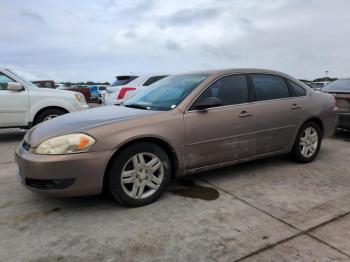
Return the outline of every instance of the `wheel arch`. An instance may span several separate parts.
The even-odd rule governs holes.
[[[303,123],[299,129],[304,125],[309,122],[313,122],[317,124],[320,128],[322,138],[324,134],[324,125],[321,119],[317,117],[312,117],[310,118],[303,122]]]
[[[106,189],[107,183],[108,173],[111,167],[112,161],[116,156],[126,148],[131,145],[142,142],[146,142],[153,143],[161,147],[169,157],[171,164],[172,178],[175,177],[179,169],[179,159],[177,153],[173,147],[167,142],[164,140],[160,138],[154,137],[143,137],[139,138],[136,138],[128,141],[122,145],[113,153],[109,159],[104,172],[103,183],[103,191],[107,190]]]
[[[69,111],[65,108],[58,106],[47,106],[42,108],[37,112],[36,113],[34,117],[32,123],[33,121],[33,125],[36,125],[37,123],[38,116],[43,112],[50,109],[56,109],[64,111],[65,113],[69,113]]]

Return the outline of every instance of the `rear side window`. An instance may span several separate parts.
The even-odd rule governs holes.
[[[2,73],[0,73],[0,90],[7,90],[8,83],[11,82],[15,82],[12,79]]]
[[[112,84],[112,86],[118,86],[125,85],[136,79],[139,76],[117,76],[115,81]]]
[[[234,75],[230,76],[222,77],[213,83],[198,97],[197,102],[208,97],[217,97],[223,102],[223,106],[230,105],[245,103],[249,101],[249,96],[246,75]],[[191,110],[195,108],[193,107]]]
[[[143,85],[144,86],[148,86],[166,77],[167,76],[155,76],[153,77],[149,77],[151,78],[147,79]]]
[[[255,89],[255,93],[257,101],[261,101],[277,99],[286,98],[290,96],[288,88],[283,78],[282,78],[278,76],[268,75],[256,74],[252,74],[251,76],[253,84]]]
[[[289,80],[287,80],[289,84],[292,88],[293,90],[295,95],[298,96],[306,96],[307,93],[306,90],[297,84]]]

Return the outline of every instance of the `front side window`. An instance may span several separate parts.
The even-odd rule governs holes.
[[[4,74],[2,73],[0,73],[0,90],[7,90],[8,84],[10,82],[14,82],[14,80],[13,80]]]
[[[245,75],[232,75],[230,76],[223,77],[217,80],[208,87],[204,91],[197,99],[198,102],[206,98],[211,97],[215,97],[219,98],[222,102],[222,106],[233,105],[238,104],[245,103],[249,101],[249,96],[248,89],[247,80]],[[191,110],[195,108],[191,107]],[[195,102],[193,105],[197,104]]]
[[[306,94],[307,94],[305,89],[292,81],[288,80],[289,85],[291,86],[293,90],[295,95],[299,97],[300,96],[306,96]]]
[[[125,107],[129,107],[142,109],[149,110],[168,111],[176,107],[203,81],[208,77],[208,75],[200,74],[195,74],[191,75],[176,75],[165,78],[155,83],[139,92],[134,96],[127,100],[124,104]]]
[[[252,74],[251,76],[255,91],[255,93],[257,101],[261,101],[277,99],[287,98],[290,96],[288,88],[283,78],[282,78],[278,76],[270,75],[256,74]]]

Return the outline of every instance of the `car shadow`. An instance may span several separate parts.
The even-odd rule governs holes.
[[[345,141],[348,142],[350,142],[350,130],[338,129],[337,129],[333,136],[332,137],[332,138]]]
[[[24,136],[27,131],[28,130],[22,129],[0,129],[0,142],[13,142],[22,140]]]

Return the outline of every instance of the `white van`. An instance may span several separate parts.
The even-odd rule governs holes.
[[[81,94],[76,92],[45,88],[41,88],[17,75],[9,69],[0,69],[0,128],[15,127],[28,128],[39,123],[66,113],[88,109],[89,107],[86,103],[84,96]]]

